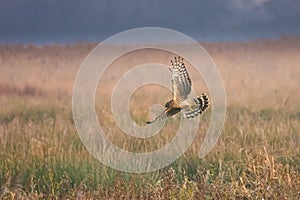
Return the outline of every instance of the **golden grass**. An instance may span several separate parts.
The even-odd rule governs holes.
[[[228,110],[223,132],[212,152],[202,160],[196,157],[209,121],[210,112],[203,116],[197,136],[192,145],[184,155],[170,166],[152,173],[142,174],[130,174],[117,171],[104,166],[92,157],[82,144],[78,136],[72,119],[71,104],[72,89],[76,73],[82,61],[94,46],[93,44],[82,44],[70,46],[49,46],[43,47],[25,46],[0,46],[0,197],[4,199],[36,199],[40,198],[59,199],[89,199],[93,198],[112,199],[268,199],[300,199],[300,108],[299,103],[300,65],[300,37],[271,40],[256,41],[245,43],[209,43],[203,45],[216,63],[222,75],[227,94]],[[105,79],[100,81],[99,86],[104,85],[106,89],[98,89],[96,96],[97,114],[106,120],[100,121],[108,137],[117,145],[127,150],[140,152],[158,149],[165,145],[173,138],[178,126],[175,119],[171,119],[161,133],[149,139],[138,139],[127,136],[116,127],[110,111],[110,91],[118,78],[131,67],[145,62],[156,61],[167,65],[172,55],[165,52],[150,50],[143,50],[123,57],[114,62],[106,72]],[[130,110],[132,117],[138,124],[142,124],[148,117],[148,107],[155,103],[163,103],[170,98],[171,93],[157,86],[147,86],[136,91],[130,103]],[[202,78],[188,65],[197,94],[207,90]]]

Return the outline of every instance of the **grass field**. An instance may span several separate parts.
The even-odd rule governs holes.
[[[286,37],[281,39],[244,42],[218,43],[204,43],[203,45],[216,63],[222,75],[227,95],[227,114],[224,130],[212,152],[202,160],[197,157],[199,149],[209,122],[210,110],[202,118],[197,137],[186,153],[169,166],[155,172],[142,174],[131,174],[118,171],[105,166],[91,156],[82,144],[74,125],[71,108],[72,96],[72,89],[76,73],[85,57],[95,45],[91,44],[80,44],[68,46],[0,46],[0,195],[1,199],[125,199],[300,199],[300,75],[300,37]],[[145,50],[125,56],[114,62],[106,72],[105,79],[100,81],[99,85],[103,84],[106,89],[97,91],[96,96],[97,113],[103,120],[99,122],[114,143],[129,151],[147,151],[160,148],[165,145],[173,138],[178,126],[175,119],[170,119],[163,131],[156,136],[143,140],[126,136],[116,127],[110,111],[110,92],[114,84],[123,73],[132,66],[154,60],[167,65],[173,55],[153,50]],[[132,118],[141,125],[148,118],[148,107],[155,103],[164,103],[171,97],[171,93],[157,86],[142,87],[135,92],[130,104]],[[202,79],[188,66],[197,93],[208,92]]]

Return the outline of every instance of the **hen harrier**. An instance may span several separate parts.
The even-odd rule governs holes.
[[[194,99],[189,99],[187,98],[191,91],[191,80],[186,69],[182,58],[178,56],[174,58],[174,61],[171,60],[172,67],[168,69],[172,72],[172,81],[173,95],[173,99],[165,104],[165,110],[153,120],[145,123],[149,124],[159,120],[166,119],[166,118],[176,114],[182,110],[183,112],[183,119],[187,119],[195,117],[203,113],[209,106],[209,100],[207,94],[202,94]]]

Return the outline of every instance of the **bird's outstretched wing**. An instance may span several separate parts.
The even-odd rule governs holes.
[[[171,116],[176,114],[181,111],[181,108],[168,108],[164,110],[161,114],[157,116],[154,120],[146,122],[148,124],[150,124],[158,120],[162,120],[167,118]]]
[[[187,98],[191,91],[191,80],[187,71],[182,57],[179,56],[174,58],[174,62],[172,59],[171,62],[172,65],[170,69],[172,73],[172,80],[173,96],[173,100],[179,104],[185,100]]]
[[[209,106],[209,99],[207,95],[205,94],[201,94],[201,95],[194,99],[193,99],[196,106],[190,109],[184,109],[183,112],[183,117],[184,119],[188,119],[196,117],[206,111]]]

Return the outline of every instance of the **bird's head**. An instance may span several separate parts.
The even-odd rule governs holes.
[[[173,100],[168,101],[165,105],[165,108],[170,108],[173,102]]]

